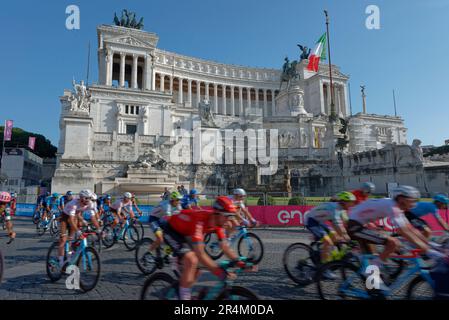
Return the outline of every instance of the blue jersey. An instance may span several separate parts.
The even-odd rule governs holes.
[[[56,199],[52,197],[48,197],[46,202],[46,206],[50,207],[50,210],[58,209],[58,208],[61,204],[61,200],[60,198]]]
[[[37,202],[37,205],[45,205],[47,201],[47,196],[45,195],[42,195],[38,196],[37,200],[36,204]]]
[[[198,199],[196,198],[192,198],[188,195],[185,195],[181,201],[181,205],[183,209],[188,209],[189,204],[191,207],[198,206]]]
[[[430,214],[434,215],[436,217],[440,217],[438,209],[434,203],[426,202],[418,202],[414,208],[409,211],[415,216],[418,217],[422,217],[427,215]]]

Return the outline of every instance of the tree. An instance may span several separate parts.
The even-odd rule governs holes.
[[[5,141],[5,147],[21,147],[28,148],[28,140],[30,136],[36,137],[35,149],[36,150],[32,151],[42,158],[52,158],[56,157],[57,148],[51,144],[50,140],[48,140],[45,136],[26,131],[22,129],[18,128],[13,128],[12,137],[12,141]],[[3,152],[2,148],[4,135],[4,126],[0,126],[0,152]]]

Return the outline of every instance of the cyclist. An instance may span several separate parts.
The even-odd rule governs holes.
[[[349,220],[347,226],[348,233],[352,240],[357,240],[360,244],[361,248],[363,252],[373,253],[369,244],[383,245],[384,249],[382,253],[370,262],[381,268],[389,256],[399,248],[400,244],[398,239],[384,234],[378,231],[368,229],[366,224],[375,222],[379,219],[386,218],[390,218],[392,224],[397,227],[399,234],[425,252],[438,255],[435,251],[429,247],[427,240],[424,236],[409,223],[404,214],[404,211],[410,211],[415,205],[420,196],[419,192],[416,188],[409,186],[402,186],[397,188],[393,192],[393,199],[386,198],[384,199],[371,199],[366,201],[359,205],[355,206],[349,214]]]
[[[431,230],[426,222],[421,217],[431,214],[435,217],[440,226],[446,231],[449,231],[449,227],[448,225],[439,214],[439,210],[448,209],[449,198],[443,194],[438,194],[433,197],[433,203],[427,202],[418,202],[415,207],[405,212],[405,215],[410,222],[415,228],[419,230],[424,234],[426,238],[430,238],[431,234]]]
[[[73,192],[71,191],[67,191],[65,195],[61,197],[61,205],[60,203],[62,210],[66,204],[72,200],[73,200]]]
[[[315,207],[308,212],[305,217],[305,227],[314,235],[315,241],[320,241],[323,245],[321,252],[321,260],[323,264],[331,260],[331,249],[337,242],[346,241],[346,242],[351,240],[345,228],[345,223],[347,220],[347,213],[351,207],[356,203],[356,198],[352,193],[344,191],[339,193],[334,197],[336,201],[332,202],[324,203]],[[325,224],[330,222],[330,227]]]
[[[227,241],[224,228],[223,228],[229,217],[235,216],[237,210],[231,199],[225,196],[218,196],[213,205],[213,210],[183,210],[178,214],[171,216],[166,225],[162,225],[164,233],[164,240],[172,249],[174,253],[178,258],[183,267],[179,282],[179,294],[181,300],[191,300],[191,288],[196,280],[198,262],[206,267],[216,276],[223,281],[227,276],[236,277],[234,273],[227,273],[212,260],[205,251],[204,238],[205,233],[215,232],[220,240],[220,246],[224,253],[232,260],[238,260],[238,256],[230,247]],[[238,261],[237,264],[240,268],[245,266],[244,261]]]
[[[106,213],[110,211],[111,201],[112,197],[108,194],[105,195],[99,198],[98,211],[99,209],[100,216],[102,216]]]
[[[37,197],[35,212],[36,214],[38,213],[42,220],[43,216],[45,207],[46,206],[47,198],[50,194],[49,192],[45,192]]]
[[[368,200],[369,196],[375,191],[375,186],[373,183],[369,182],[366,182],[362,183],[359,189],[353,190],[351,192],[356,198],[356,202],[355,204],[357,205],[367,200]]]
[[[149,220],[150,227],[152,231],[156,236],[156,240],[150,246],[150,251],[152,251],[159,247],[163,240],[163,235],[161,227],[162,224],[166,223],[165,217],[169,217],[175,214],[178,214],[182,209],[180,202],[183,198],[179,192],[175,191],[170,194],[169,200],[165,200],[160,202],[150,213]]]
[[[129,214],[132,219],[134,218],[134,214],[132,208],[132,194],[129,192],[125,192],[122,198],[117,200],[112,204],[110,208],[116,218],[117,217],[120,221],[125,221],[123,220],[127,218],[127,214]],[[118,222],[114,221],[113,226],[114,228]],[[123,227],[123,222],[122,225]]]
[[[132,207],[135,208],[139,215],[140,216],[142,216],[142,212],[138,206],[137,201],[137,199],[134,193],[132,193],[132,199],[131,197],[132,203]]]
[[[247,194],[245,190],[241,188],[233,189],[233,195],[231,199],[236,207],[237,209],[236,215],[236,219],[233,225],[235,227],[242,224],[246,226],[255,226],[258,224],[257,220],[253,218],[253,217],[245,205],[245,198]]]
[[[191,189],[188,195],[184,195],[183,199],[181,201],[182,209],[192,209],[192,206],[198,208],[196,209],[201,209],[198,204],[198,191],[195,189]]]
[[[10,238],[7,244],[11,244],[10,243],[15,240],[16,234],[13,229],[13,226],[11,218],[11,209],[9,205],[11,200],[11,195],[7,192],[1,192],[0,195],[0,215],[4,216],[5,220],[6,229],[8,233],[9,238]]]
[[[67,239],[71,240],[74,239],[74,236],[78,237],[80,234],[78,226],[78,215],[83,213],[85,211],[95,209],[91,200],[93,194],[90,190],[86,189],[80,191],[79,198],[76,198],[66,204],[61,215],[60,220],[60,230],[59,255],[59,259],[60,267],[62,267],[64,262],[64,247]],[[69,238],[66,234],[68,228],[69,234]]]
[[[62,210],[61,201],[58,193],[54,193],[50,196],[52,197],[48,197],[45,206],[45,211],[43,220],[47,222],[48,221],[48,217],[47,214],[50,214],[52,210],[56,210],[59,212],[63,211]],[[46,224],[44,228],[46,229],[49,227]]]
[[[101,236],[102,234],[100,230],[101,227],[99,222],[99,218],[97,204],[98,196],[94,193],[93,192],[91,198],[92,204],[92,208],[90,208],[77,216],[79,217],[80,225],[88,226],[88,221],[90,221],[95,228],[98,236]]]
[[[11,192],[11,200],[9,204],[10,210],[11,208],[11,216],[14,216],[16,212],[17,206],[17,201],[16,194],[13,192]]]

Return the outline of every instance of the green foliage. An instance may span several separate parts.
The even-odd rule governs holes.
[[[35,148],[34,153],[43,158],[52,158],[56,157],[57,148],[51,144],[50,140],[49,140],[42,135],[29,132],[23,130],[19,128],[13,128],[12,137],[12,141],[5,141],[5,147],[28,147],[28,137],[32,136],[36,137]],[[2,149],[4,127],[2,125],[0,128],[0,152],[2,152],[1,147]]]
[[[295,197],[290,198],[288,202],[288,205],[305,205],[306,202],[304,198],[299,196],[295,196]]]
[[[436,148],[429,152],[424,155],[426,157],[438,154],[439,155],[440,155],[444,154],[449,153],[449,145],[445,145]]]
[[[270,196],[267,196],[267,203],[265,204],[264,202],[264,198],[262,197],[260,197],[257,203],[257,205],[269,205],[275,205],[275,201],[274,197]]]

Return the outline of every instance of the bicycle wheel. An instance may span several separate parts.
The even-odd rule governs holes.
[[[61,277],[62,276],[61,269],[59,265],[59,254],[58,252],[59,248],[59,244],[58,242],[54,242],[50,247],[47,254],[46,263],[46,271],[49,278],[52,282],[58,281]]]
[[[288,276],[296,283],[300,285],[307,285],[313,282],[317,268],[312,258],[313,256],[313,249],[307,245],[302,243],[296,243],[289,246],[284,253],[283,258],[283,262],[284,268]]]
[[[144,237],[144,227],[141,221],[140,220],[136,220],[136,223],[135,221],[134,225],[136,228],[138,232],[139,238],[139,240],[142,240]]]
[[[101,269],[101,263],[100,258],[97,252],[94,248],[90,247],[86,247],[84,251],[78,259],[77,264],[80,274],[80,288],[85,292],[92,290],[96,285],[100,277]]]
[[[96,234],[89,234],[87,237],[87,242],[89,246],[93,248],[99,253],[101,253],[101,249],[102,245],[101,244],[102,242],[101,237],[100,237]]]
[[[216,260],[220,258],[223,254],[223,252],[221,248],[220,247],[219,242],[215,233],[207,233],[205,237],[205,250],[208,255],[214,260]]]
[[[103,245],[107,248],[111,248],[115,243],[116,242],[115,238],[114,229],[112,226],[113,225],[105,225],[103,229],[104,237],[103,235],[102,241]]]
[[[225,289],[219,296],[218,296],[216,300],[259,300],[259,299],[256,294],[255,294],[251,291],[250,290],[243,287],[237,286],[233,286],[230,288]]]
[[[47,229],[47,226],[45,221],[40,220],[36,226],[36,229],[39,236],[40,236],[44,235]]]
[[[135,257],[136,263],[139,269],[143,274],[147,275],[151,274],[155,271],[158,266],[155,257],[149,250],[150,245],[153,243],[153,240],[149,238],[143,238],[136,247],[135,253]]]
[[[149,277],[145,282],[141,292],[141,300],[179,300],[179,296],[178,281],[177,281],[167,273],[157,273]]]
[[[335,261],[322,265],[318,270],[316,276],[317,288],[321,299],[326,300],[340,300],[363,299],[370,299],[371,297],[366,288],[366,278],[358,272],[359,268],[352,264],[342,261]]]
[[[128,226],[127,230],[124,233],[123,237],[123,241],[126,247],[129,251],[131,251],[135,249],[137,244],[139,241],[139,234],[137,228],[134,226]]]
[[[4,261],[2,252],[0,249],[0,285],[1,283],[3,278],[4,268]]]
[[[247,233],[239,239],[237,249],[238,247],[238,252],[240,256],[244,256],[250,258],[254,264],[258,264],[262,260],[264,252],[264,247],[262,242],[260,238],[256,234],[252,233]]]
[[[433,300],[435,296],[435,292],[434,289],[431,284],[420,275],[417,276],[417,277],[412,280],[408,288],[407,293],[407,300]]]

